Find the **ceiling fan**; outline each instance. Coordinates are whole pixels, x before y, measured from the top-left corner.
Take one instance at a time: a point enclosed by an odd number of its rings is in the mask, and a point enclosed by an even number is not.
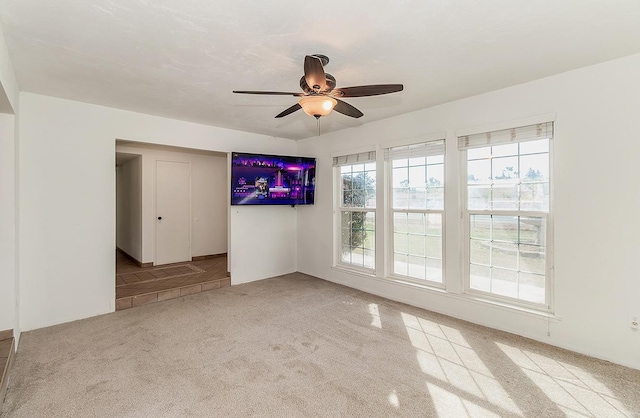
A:
[[[304,75],[300,80],[300,86],[303,92],[252,91],[233,91],[233,93],[267,95],[289,95],[297,97],[301,97],[297,103],[278,114],[274,118],[280,118],[288,115],[302,108],[305,113],[318,119],[329,114],[333,110],[354,118],[359,118],[363,116],[362,112],[353,106],[341,100],[343,98],[374,96],[403,91],[403,84],[388,84],[370,85],[336,88],[336,80],[330,73],[325,73],[324,68],[329,62],[329,57],[319,54],[305,56],[304,65]]]

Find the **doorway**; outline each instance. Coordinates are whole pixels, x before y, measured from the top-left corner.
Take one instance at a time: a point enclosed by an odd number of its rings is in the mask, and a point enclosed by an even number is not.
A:
[[[142,158],[141,154],[117,152],[116,157],[116,247],[121,252],[139,263],[143,262],[142,247],[142,165]]]
[[[227,153],[216,152],[117,140],[116,145],[116,161],[126,154],[135,156],[129,160],[141,174],[134,186],[124,184],[122,174],[131,167],[119,167],[116,173],[116,203],[118,207],[129,205],[136,208],[132,215],[116,209],[117,244],[119,248],[123,237],[136,237],[136,250],[122,254],[119,250],[116,259],[116,310],[173,298],[230,285],[227,259],[229,210],[228,192],[229,182]],[[137,196],[123,196],[122,190],[135,189]],[[131,222],[122,216],[138,218],[140,222]],[[135,231],[127,230],[131,226]]]

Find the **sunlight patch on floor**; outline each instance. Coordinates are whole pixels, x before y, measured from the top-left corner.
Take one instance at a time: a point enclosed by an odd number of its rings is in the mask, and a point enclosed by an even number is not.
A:
[[[581,369],[538,354],[499,343],[495,343],[526,375],[534,383],[569,417],[632,417],[630,413],[619,400],[615,398],[609,389],[587,372]]]
[[[395,390],[393,392],[389,394],[388,399],[389,403],[398,410],[400,407],[399,399],[397,394]]]
[[[460,397],[434,384],[427,383],[428,390],[434,403],[434,407],[439,417],[445,418],[452,417],[465,417],[474,418],[476,417],[501,418],[503,415],[490,411],[471,401]]]
[[[460,412],[460,416],[498,416],[505,414],[514,414],[522,416],[522,413],[506,392],[458,330],[408,314],[401,313],[410,340],[416,351],[416,357],[423,373],[431,378],[427,384],[435,403],[443,402],[447,407]],[[484,406],[491,405],[491,410],[498,413],[489,412]],[[471,415],[471,410],[479,411],[477,415]],[[440,416],[457,416],[455,412],[450,415],[445,414]],[[440,410],[437,404],[435,409]],[[433,394],[438,393],[439,398]]]
[[[378,328],[382,328],[381,320],[379,310],[378,304],[372,303],[371,302],[368,306],[369,312],[372,318],[372,321],[371,326],[377,327]]]

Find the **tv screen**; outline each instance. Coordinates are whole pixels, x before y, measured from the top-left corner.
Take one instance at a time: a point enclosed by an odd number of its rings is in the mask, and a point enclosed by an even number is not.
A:
[[[231,205],[308,205],[314,203],[316,158],[243,153],[233,152],[231,166]]]

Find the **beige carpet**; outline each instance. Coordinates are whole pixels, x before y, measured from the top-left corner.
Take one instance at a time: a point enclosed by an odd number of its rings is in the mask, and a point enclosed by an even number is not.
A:
[[[356,291],[302,274],[289,275],[186,297],[23,334],[1,417],[63,417],[310,416],[543,417],[640,417],[640,371],[629,369]]]

